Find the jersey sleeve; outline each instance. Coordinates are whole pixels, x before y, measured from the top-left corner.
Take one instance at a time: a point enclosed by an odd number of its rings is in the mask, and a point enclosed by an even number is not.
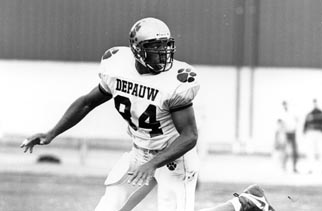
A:
[[[174,91],[168,102],[168,104],[170,112],[181,110],[188,107],[192,105],[192,101],[196,96],[200,88],[200,86],[197,80],[197,74],[196,74],[194,69],[190,68],[182,70],[182,71],[185,75],[184,76],[188,75],[186,80],[179,80],[178,78],[179,83],[175,90]],[[184,71],[188,70],[188,72]]]
[[[100,79],[99,88],[102,93],[109,95],[113,94],[112,88],[114,85],[114,81],[111,76],[110,72],[112,69],[114,61],[113,56],[120,50],[116,47],[109,49],[106,51],[105,52],[101,58],[99,73],[99,75],[98,73]]]

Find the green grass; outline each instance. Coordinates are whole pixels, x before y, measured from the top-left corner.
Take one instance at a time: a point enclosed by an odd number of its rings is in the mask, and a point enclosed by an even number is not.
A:
[[[0,210],[5,211],[93,211],[102,194],[104,193],[104,185],[103,187],[104,178],[58,176],[21,173],[0,173]],[[322,190],[322,186],[303,186],[303,187],[262,185],[266,192],[266,194],[270,201],[278,211],[308,211],[321,210]],[[241,192],[248,184],[205,183],[204,183],[201,183],[197,191],[196,198],[196,209],[208,207],[232,198],[232,193],[237,192]],[[136,210],[147,211],[156,211],[155,197],[156,191],[154,190],[139,206]],[[287,199],[290,195],[294,201]]]

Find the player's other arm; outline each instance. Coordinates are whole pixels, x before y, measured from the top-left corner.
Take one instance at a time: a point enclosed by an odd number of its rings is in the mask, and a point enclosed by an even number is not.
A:
[[[74,126],[78,123],[91,111],[96,107],[107,101],[111,99],[112,95],[108,93],[98,86],[91,91],[89,93],[78,98],[72,103],[64,114],[55,126],[50,130],[46,133],[39,133],[32,136],[24,140],[20,147],[25,148],[24,151],[25,152],[29,150],[31,154],[33,149],[34,145],[42,145],[49,144],[55,137]]]
[[[148,162],[142,165],[134,171],[133,175],[129,178],[128,183],[132,183],[132,185],[141,185],[143,184],[148,185],[150,180],[154,175],[155,169],[163,166],[170,162],[175,160],[183,155],[195,146],[197,142],[198,135],[196,123],[194,113],[193,106],[188,107],[171,113],[172,118],[175,126],[180,135],[168,146],[161,152]]]
[[[173,122],[177,130],[180,135],[170,145],[150,162],[157,168],[161,167],[174,160],[180,157],[190,150],[196,145],[198,137],[198,132],[197,128],[194,114],[194,110],[192,106],[179,110],[172,112],[171,114]]]

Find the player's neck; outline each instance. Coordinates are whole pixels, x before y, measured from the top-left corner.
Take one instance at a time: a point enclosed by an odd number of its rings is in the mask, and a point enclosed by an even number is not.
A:
[[[140,62],[136,61],[135,62],[135,67],[139,74],[160,74],[158,73],[154,73],[149,70],[149,68],[141,64]]]
[[[143,66],[140,62],[136,61],[135,62],[135,67],[139,74],[146,74],[150,73],[150,72],[147,67]]]

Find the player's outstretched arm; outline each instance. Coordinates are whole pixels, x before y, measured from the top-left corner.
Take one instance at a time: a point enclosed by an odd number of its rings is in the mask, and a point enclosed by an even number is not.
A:
[[[87,94],[80,97],[73,102],[69,107],[62,117],[55,126],[51,130],[46,133],[39,133],[29,137],[23,141],[23,142],[19,147],[24,148],[24,152],[30,151],[31,154],[35,145],[45,145],[50,143],[55,137],[74,126],[78,123],[92,110],[96,107],[109,100],[112,96],[105,92],[102,92],[99,87],[95,87],[92,91]]]

